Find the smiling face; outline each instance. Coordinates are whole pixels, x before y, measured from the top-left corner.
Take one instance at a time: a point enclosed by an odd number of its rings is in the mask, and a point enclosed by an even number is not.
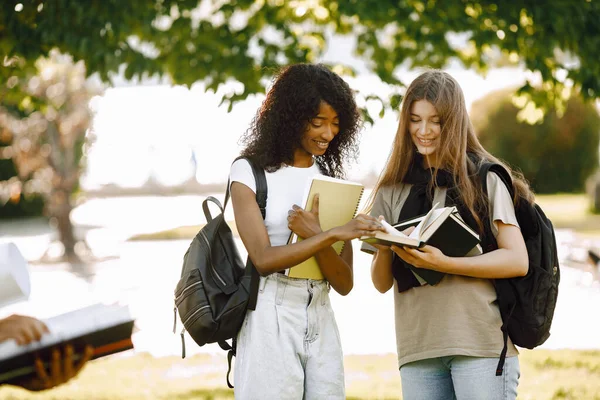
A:
[[[430,166],[435,165],[441,130],[441,121],[436,109],[428,100],[418,100],[412,104],[410,111],[410,121],[408,125],[408,130],[411,136],[411,138],[419,153],[425,156],[425,162]]]
[[[321,101],[317,115],[310,120],[303,135],[300,143],[300,147],[296,149],[294,156],[294,166],[308,166],[312,165],[312,157],[325,154],[330,143],[339,132],[339,119],[337,114],[333,108],[325,102]]]

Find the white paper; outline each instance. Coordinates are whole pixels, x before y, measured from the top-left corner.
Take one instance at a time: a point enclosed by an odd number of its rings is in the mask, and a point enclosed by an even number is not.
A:
[[[27,262],[17,247],[14,243],[0,243],[0,307],[20,301],[26,300],[29,298],[31,287],[28,266]]]

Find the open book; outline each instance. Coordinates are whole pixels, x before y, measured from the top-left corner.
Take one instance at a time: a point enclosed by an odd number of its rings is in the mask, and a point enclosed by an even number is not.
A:
[[[440,208],[437,202],[426,215],[406,220],[392,226],[384,221],[381,222],[386,228],[386,232],[376,232],[375,237],[361,237],[360,240],[372,244],[405,246],[411,248],[419,248],[425,245],[430,245],[439,249],[447,256],[457,257],[478,255],[482,253],[479,235],[463,221],[455,206]],[[445,273],[411,266],[411,269],[421,283],[436,284],[441,280]],[[412,226],[416,228],[407,236],[401,232]]]
[[[131,338],[133,331],[134,323],[127,306],[96,304],[84,308],[50,318],[44,321],[50,331],[39,341],[20,346],[13,340],[8,340],[0,343],[0,384],[17,380],[34,373],[34,362],[36,355],[42,359],[47,368],[51,357],[50,349],[55,346],[61,346],[68,343],[72,344],[77,352],[82,350],[86,344],[94,347],[93,359],[134,348]]]
[[[321,227],[323,231],[345,224],[354,218],[358,208],[364,189],[362,184],[340,179],[320,175],[314,177],[306,187],[301,206],[308,211],[312,210],[312,206],[315,194],[319,193],[319,219]],[[290,277],[314,279],[318,280],[324,278],[315,257],[312,257],[307,260],[293,267],[289,268],[287,273]],[[344,242],[340,241],[332,245],[337,254],[341,254],[343,248]],[[288,242],[289,244],[303,240],[293,233],[292,233]]]

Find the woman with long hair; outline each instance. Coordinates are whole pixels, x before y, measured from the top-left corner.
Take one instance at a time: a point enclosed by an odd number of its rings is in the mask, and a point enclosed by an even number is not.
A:
[[[299,64],[284,68],[276,78],[243,140],[246,146],[241,153],[266,171],[268,195],[264,222],[255,197],[256,187],[251,167],[245,159],[238,160],[232,166],[230,175],[232,200],[236,225],[250,258],[261,276],[256,309],[248,312],[238,335],[234,380],[236,399],[345,399],[343,359],[339,334],[328,295],[330,286],[344,296],[353,288],[351,239],[383,229],[376,218],[361,214],[348,223],[324,232],[320,228],[316,202],[310,213],[299,207],[307,183],[318,174],[340,178],[344,177],[344,164],[355,155],[360,125],[359,115],[352,92],[346,82],[323,65]],[[313,256],[316,260],[325,279],[317,280],[287,277],[286,270]],[[339,241],[347,242],[339,256],[331,245]],[[292,231],[305,240],[287,245]]]
[[[499,249],[474,256],[448,257],[438,249],[427,245],[417,250],[403,247],[363,244],[363,250],[374,254],[371,270],[372,281],[377,290],[384,293],[393,287],[398,357],[404,399],[515,399],[519,376],[518,351],[509,339],[503,376],[496,376],[496,369],[504,344],[501,328],[502,323],[492,279],[525,276],[528,270],[528,254],[515,214],[514,203],[507,188],[496,174],[490,172],[487,177],[487,193],[483,192],[477,168],[484,162],[500,163],[512,174],[515,197],[533,201],[533,195],[524,179],[484,149],[478,140],[468,115],[462,90],[456,80],[444,71],[429,70],[416,78],[409,86],[402,103],[399,125],[389,158],[370,199],[370,213],[393,224],[428,212],[438,202],[443,206],[456,206],[463,220],[482,236],[487,218]],[[436,285],[422,285],[406,264],[445,273],[444,278]]]

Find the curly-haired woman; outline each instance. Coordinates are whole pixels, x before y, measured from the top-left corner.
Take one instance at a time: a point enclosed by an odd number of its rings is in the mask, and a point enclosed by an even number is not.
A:
[[[377,219],[361,214],[345,225],[324,232],[320,229],[317,214],[299,209],[306,183],[314,176],[322,174],[339,178],[344,176],[343,164],[355,154],[360,122],[352,91],[344,80],[323,65],[299,64],[284,68],[276,78],[244,139],[246,146],[242,153],[265,170],[268,189],[266,216],[264,222],[255,199],[255,183],[251,167],[245,159],[236,160],[231,169],[231,195],[237,228],[250,257],[261,276],[256,309],[248,312],[237,339],[237,355],[234,378],[236,399],[345,399],[342,350],[338,331],[328,295],[330,286],[344,296],[353,288],[352,247],[348,242],[339,256],[330,245],[338,241],[347,241],[383,229]],[[325,280],[314,280],[287,277],[285,270],[313,256],[316,258]],[[306,240],[287,245],[291,231]]]

